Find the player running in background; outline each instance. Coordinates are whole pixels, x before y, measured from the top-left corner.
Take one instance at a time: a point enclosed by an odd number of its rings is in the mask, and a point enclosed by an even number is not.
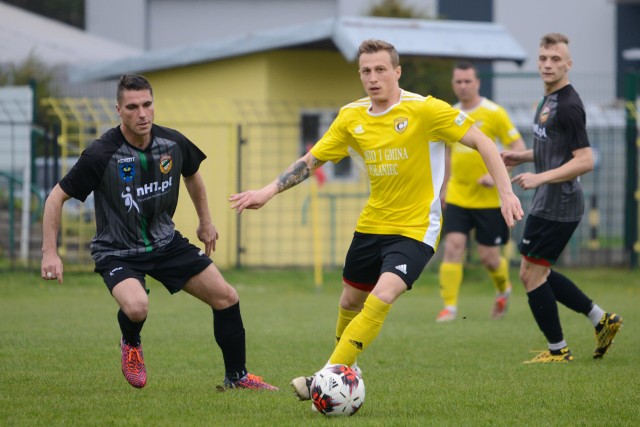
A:
[[[535,189],[519,250],[522,255],[520,277],[526,289],[529,306],[538,325],[548,341],[548,350],[541,352],[526,363],[568,362],[573,360],[573,356],[564,338],[558,311],[557,302],[588,317],[594,327],[597,344],[592,357],[599,358],[604,356],[623,322],[621,316],[606,312],[585,295],[572,281],[551,267],[556,262],[581,220],[584,210],[583,192],[579,177],[593,169],[594,162],[586,130],[586,116],[581,99],[569,81],[569,74],[572,64],[567,37],[558,33],[550,33],[542,36],[538,57],[538,69],[544,85],[544,94],[535,112],[533,128],[534,134],[533,148],[522,152],[505,151],[501,154],[506,165],[514,166],[524,162],[535,162],[535,173],[521,173],[511,180],[525,190]]]
[[[95,271],[101,275],[108,289],[120,308],[117,317],[121,332],[121,368],[126,379],[133,387],[140,388],[146,386],[147,379],[140,334],[148,314],[149,299],[144,278],[147,274],[162,283],[172,295],[182,290],[204,302],[212,308],[214,338],[222,352],[225,367],[224,388],[278,389],[246,371],[245,336],[237,291],[226,282],[209,257],[210,253],[215,250],[218,233],[211,220],[204,183],[198,169],[206,156],[194,144],[178,131],[154,124],[154,100],[151,84],[143,76],[128,74],[121,77],[118,84],[116,109],[121,119],[121,125],[109,130],[85,149],[77,162],[52,190],[45,204],[43,224],[43,254],[41,273],[43,279],[63,281],[63,264],[57,250],[57,240],[63,205],[71,196],[83,202],[92,191],[95,197],[96,235],[91,242],[91,254],[95,262]],[[194,205],[199,221],[197,236],[204,245],[204,251],[193,245],[176,230],[172,218],[177,206],[181,175]]]
[[[393,303],[412,286],[433,254],[439,239],[441,220],[440,191],[444,177],[444,141],[458,141],[479,151],[494,179],[502,201],[502,212],[507,225],[512,226],[523,214],[518,198],[514,195],[507,171],[493,142],[480,131],[466,114],[437,99],[406,92],[399,87],[401,69],[396,48],[381,40],[366,40],[360,44],[358,58],[360,79],[368,96],[343,107],[325,135],[313,147],[272,182],[259,190],[246,191],[230,196],[231,207],[240,213],[247,209],[259,209],[275,196],[307,179],[315,169],[328,161],[337,162],[354,152],[364,160],[370,184],[370,195],[360,215],[351,245],[346,256],[343,272],[343,290],[339,303],[336,330],[336,344],[328,364],[354,365],[359,354],[367,348],[377,336]],[[313,377],[297,377],[291,383],[300,400],[310,400],[309,386]]]
[[[496,290],[496,297],[491,314],[494,319],[502,318],[506,312],[511,291],[508,260],[500,254],[500,248],[507,244],[510,238],[509,229],[501,215],[499,194],[489,173],[479,153],[461,144],[447,144],[446,159],[449,175],[445,177],[445,182],[440,196],[443,201],[444,216],[443,220],[444,254],[439,269],[440,293],[444,306],[436,318],[437,323],[455,320],[457,315],[459,290],[463,279],[463,261],[470,232],[475,228],[475,238],[478,244],[478,253],[481,263],[487,270]],[[458,108],[475,120],[475,126],[496,143],[517,151],[522,151],[526,148],[519,132],[513,124],[504,108],[480,95],[480,81],[477,68],[469,62],[460,62],[454,67],[452,75],[452,88],[459,102],[452,107]]]

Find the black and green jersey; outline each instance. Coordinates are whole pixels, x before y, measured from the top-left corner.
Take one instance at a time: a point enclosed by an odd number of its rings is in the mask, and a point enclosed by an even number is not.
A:
[[[187,177],[196,173],[201,163],[206,157],[202,151],[178,131],[153,124],[152,131],[152,142],[145,150],[141,150],[126,142],[119,126],[109,130],[87,147],[82,153],[78,161],[59,183],[62,189],[73,198],[83,201],[93,192],[95,201],[96,234],[91,243],[91,254],[96,262],[108,256],[125,256],[149,252],[170,242],[174,235],[175,227],[172,218],[177,206],[181,175]]]
[[[536,173],[544,172],[561,166],[573,158],[573,151],[590,146],[586,130],[586,116],[582,102],[578,94],[571,85],[567,85],[544,97],[539,104],[534,119],[533,129],[534,137],[533,145],[535,169]],[[549,220],[565,222],[579,221],[582,217],[584,210],[584,200],[582,188],[579,177],[564,182],[544,184],[536,188],[535,194],[531,203],[530,214]]]

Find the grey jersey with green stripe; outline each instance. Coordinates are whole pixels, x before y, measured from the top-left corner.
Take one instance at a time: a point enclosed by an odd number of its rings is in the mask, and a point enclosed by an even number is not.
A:
[[[573,158],[573,151],[590,146],[586,130],[586,116],[582,102],[578,94],[571,85],[567,85],[544,97],[539,104],[534,119],[533,129],[534,139],[533,147],[535,171],[539,173],[558,168]],[[579,221],[582,217],[584,210],[584,200],[582,188],[579,177],[564,182],[544,184],[536,188],[535,194],[531,203],[530,214],[553,221],[568,222]]]
[[[151,135],[153,140],[145,150],[141,150],[126,142],[119,126],[109,130],[87,147],[82,153],[78,161],[59,183],[64,193],[83,202],[94,191],[96,224],[96,234],[91,243],[91,254],[96,262],[109,256],[123,257],[152,251],[169,243],[174,236],[175,226],[172,218],[177,206],[181,176],[189,177],[197,172],[201,162],[207,157],[194,144],[178,131],[153,124]]]

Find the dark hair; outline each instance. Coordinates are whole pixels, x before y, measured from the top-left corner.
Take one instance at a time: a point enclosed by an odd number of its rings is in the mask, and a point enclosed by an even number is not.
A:
[[[468,61],[460,61],[455,64],[454,69],[454,70],[458,69],[459,70],[467,70],[471,69],[474,70],[476,77],[478,76],[478,68],[472,63]]]
[[[151,85],[147,79],[143,76],[135,74],[123,74],[120,78],[118,83],[117,92],[117,101],[120,105],[122,98],[122,93],[125,91],[137,91],[148,90],[153,97],[153,90]]]
[[[394,68],[399,66],[399,56],[395,47],[391,44],[387,42],[380,40],[369,39],[362,42],[359,47],[358,56],[358,60],[362,54],[367,53],[367,54],[376,53],[383,50],[388,52],[390,56],[392,65]]]
[[[569,41],[568,37],[563,34],[559,33],[548,33],[543,35],[540,42],[540,47],[544,47],[544,48],[561,43],[569,45]]]

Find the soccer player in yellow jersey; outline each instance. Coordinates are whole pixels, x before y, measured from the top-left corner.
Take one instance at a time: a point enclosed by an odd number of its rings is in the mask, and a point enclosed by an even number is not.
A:
[[[343,107],[327,132],[311,150],[295,162],[276,179],[261,189],[241,192],[230,196],[231,207],[240,213],[247,209],[259,209],[275,196],[307,179],[315,169],[328,161],[336,162],[350,155],[350,149],[363,158],[370,182],[370,196],[359,218],[353,240],[346,256],[343,274],[343,291],[339,301],[335,348],[327,364],[354,365],[359,354],[368,347],[378,334],[392,304],[401,294],[410,289],[433,254],[439,239],[441,224],[440,190],[444,179],[444,141],[458,141],[479,151],[495,181],[502,203],[502,214],[509,227],[524,216],[520,202],[513,192],[508,173],[494,143],[477,128],[466,114],[439,100],[406,92],[399,87],[401,69],[396,48],[381,40],[365,40],[359,47],[358,62],[361,81],[368,96]],[[300,400],[309,400],[312,376],[294,378],[291,384]]]
[[[457,315],[458,297],[463,275],[463,260],[470,231],[474,228],[480,261],[488,271],[496,290],[496,298],[491,314],[496,319],[503,317],[506,312],[511,290],[507,260],[501,256],[500,247],[509,242],[509,230],[501,214],[499,193],[479,153],[461,144],[448,144],[446,152],[447,170],[448,174],[441,194],[444,210],[443,235],[445,252],[439,270],[440,294],[445,306],[436,318],[437,322],[453,321]],[[514,151],[523,151],[527,147],[503,107],[480,95],[480,81],[476,67],[468,62],[460,62],[453,68],[452,83],[453,90],[459,102],[454,105],[475,120],[475,125],[492,140]]]

